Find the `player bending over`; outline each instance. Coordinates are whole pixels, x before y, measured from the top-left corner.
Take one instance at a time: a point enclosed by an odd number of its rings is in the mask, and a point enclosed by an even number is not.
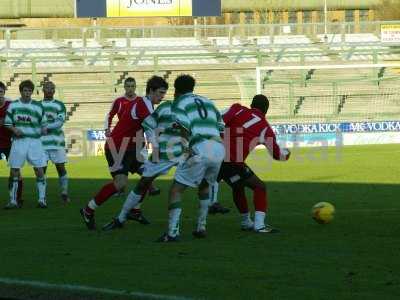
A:
[[[155,111],[143,121],[142,126],[144,128],[146,136],[151,143],[153,150],[151,158],[144,162],[144,168],[142,176],[136,186],[129,194],[123,206],[119,215],[102,228],[106,231],[121,228],[128,218],[131,209],[144,199],[147,190],[155,178],[166,173],[184,159],[184,154],[183,141],[180,135],[180,130],[173,127],[174,121],[171,114],[172,101],[165,101],[159,105]]]
[[[6,208],[17,208],[18,204],[17,199],[20,176],[20,170],[23,166],[26,160],[33,166],[36,177],[38,193],[38,207],[43,208],[47,208],[46,197],[46,181],[43,169],[46,165],[45,155],[41,140],[41,136],[47,134],[47,123],[45,113],[41,102],[33,100],[31,97],[34,89],[34,84],[29,80],[25,80],[20,83],[19,88],[21,98],[11,103],[8,108],[5,120],[5,126],[13,133],[13,137],[9,160],[9,165],[11,169],[12,183],[10,193],[10,200]]]
[[[157,240],[160,242],[171,242],[179,240],[180,231],[179,227],[181,211],[181,200],[182,194],[187,187],[198,187],[199,205],[199,210],[196,229],[193,231],[193,235],[198,238],[202,238],[206,236],[206,224],[209,204],[210,200],[209,195],[209,185],[216,181],[220,167],[225,155],[225,149],[219,134],[223,129],[223,125],[220,113],[211,100],[193,93],[195,82],[194,78],[188,75],[182,75],[177,77],[174,84],[175,90],[175,99],[171,109],[174,120],[181,131],[183,136],[188,138],[190,155],[186,161],[178,165],[169,195],[169,207],[168,230]]]
[[[113,181],[103,186],[99,192],[88,203],[86,207],[81,209],[80,212],[86,225],[90,231],[96,228],[94,214],[95,210],[115,194],[124,190],[128,181],[128,173],[137,173],[143,163],[144,159],[141,154],[144,144],[144,137],[142,127],[142,122],[154,111],[153,105],[159,103],[164,97],[168,88],[168,84],[162,77],[154,76],[147,81],[146,92],[146,97],[143,98],[139,97],[127,104],[121,117],[105,143],[105,154]]]
[[[49,80],[43,83],[43,90],[44,98],[41,102],[47,119],[47,135],[43,135],[41,138],[43,147],[46,155],[46,162],[52,161],[56,168],[59,178],[59,183],[61,190],[61,199],[63,203],[67,203],[70,201],[68,195],[68,179],[67,172],[65,168],[65,164],[67,161],[65,147],[65,140],[64,133],[62,128],[66,118],[66,110],[65,106],[61,101],[54,99],[55,89],[55,84]],[[46,174],[47,165],[43,170]]]
[[[225,127],[224,140],[226,147],[229,151],[220,169],[219,180],[223,179],[231,187],[234,201],[241,215],[241,228],[244,230],[253,230],[260,233],[271,233],[278,232],[278,230],[265,223],[266,214],[268,209],[267,190],[264,182],[258,177],[254,173],[245,162],[248,155],[257,145],[265,145],[269,152],[275,160],[285,161],[289,159],[291,153],[286,149],[281,149],[277,143],[275,135],[265,117],[269,107],[269,100],[263,95],[256,95],[253,99],[250,108],[237,104],[233,104],[223,116]],[[253,192],[253,199],[255,208],[254,223],[251,219],[247,203],[245,192],[245,187],[250,188]]]
[[[138,97],[136,93],[136,80],[132,77],[127,77],[124,82],[124,86],[125,94],[113,100],[110,111],[107,113],[104,124],[105,134],[108,138],[111,133],[111,128],[113,120],[116,114],[119,120],[121,119],[124,109],[125,105],[133,101]],[[151,185],[149,189],[149,194],[151,196],[160,194],[160,189]],[[140,206],[133,210],[137,213],[141,212],[140,211]],[[141,170],[138,171],[141,173]]]

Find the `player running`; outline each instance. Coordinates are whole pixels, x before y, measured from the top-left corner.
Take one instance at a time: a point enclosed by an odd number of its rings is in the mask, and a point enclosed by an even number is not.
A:
[[[97,207],[99,207],[113,195],[124,190],[128,181],[128,173],[137,173],[143,163],[144,159],[141,154],[144,144],[144,137],[142,127],[142,122],[154,111],[153,104],[159,104],[164,97],[168,88],[168,84],[162,77],[154,76],[147,81],[146,92],[146,98],[139,97],[125,105],[121,118],[115,126],[106,142],[105,149],[105,154],[113,181],[103,186],[96,196],[88,202],[87,206],[80,210],[83,219],[89,230],[95,230],[95,224],[94,213]]]
[[[173,127],[174,121],[171,112],[172,101],[165,101],[159,105],[155,111],[143,121],[142,126],[144,128],[146,136],[152,145],[153,152],[151,158],[144,163],[144,168],[142,176],[136,186],[129,194],[121,210],[120,214],[109,223],[104,226],[103,230],[107,231],[122,227],[127,220],[131,209],[144,199],[147,190],[155,178],[166,173],[184,159],[184,149],[183,145],[185,143],[180,135],[180,130]]]
[[[204,238],[206,235],[206,224],[209,205],[210,200],[209,195],[209,185],[216,181],[220,167],[225,155],[225,149],[221,139],[220,134],[224,127],[222,122],[221,115],[211,100],[193,93],[195,84],[194,78],[189,75],[182,75],[177,77],[174,84],[175,90],[175,99],[171,108],[174,119],[181,131],[183,136],[188,138],[189,144],[190,157],[184,162],[177,167],[174,180],[171,187],[169,195],[169,208],[168,231],[161,236],[158,240],[160,242],[173,242],[179,240],[179,236],[180,232],[179,227],[181,211],[181,195],[187,187],[198,187],[199,202],[199,211],[196,228],[193,232],[193,235],[198,238]]]
[[[40,101],[36,101],[31,98],[34,88],[33,82],[29,80],[25,80],[20,83],[19,90],[21,94],[21,98],[11,103],[8,107],[4,125],[13,133],[12,143],[9,160],[9,165],[11,169],[12,182],[10,194],[10,201],[6,207],[9,209],[18,207],[17,197],[20,178],[20,170],[23,166],[26,160],[33,166],[37,181],[38,197],[39,195],[38,207],[43,208],[47,208],[46,197],[46,181],[43,169],[46,165],[45,155],[41,140],[41,136],[47,134],[47,122],[43,107]]]
[[[268,209],[267,190],[264,182],[258,177],[254,173],[247,165],[245,161],[249,153],[258,145],[265,145],[269,152],[275,160],[285,161],[289,159],[290,153],[288,149],[281,149],[277,143],[275,135],[265,117],[269,107],[269,100],[263,95],[257,95],[253,98],[250,109],[240,104],[233,104],[223,116],[225,127],[224,141],[227,149],[227,156],[220,169],[219,180],[222,179],[231,187],[234,201],[241,215],[241,226],[242,230],[253,230],[259,233],[274,233],[279,231],[265,223],[266,214]],[[255,208],[254,223],[252,220],[248,209],[245,191],[245,187],[250,188],[253,192],[253,199]]]
[[[12,135],[10,130],[7,129],[4,125],[7,110],[12,101],[5,97],[6,87],[4,83],[0,81],[0,160],[4,159],[8,160],[11,148],[11,139]],[[22,207],[23,202],[21,198],[22,194],[23,184],[22,178],[19,178],[18,185],[17,197],[17,201],[18,207]],[[10,172],[8,184],[8,189],[11,189],[12,181],[12,177]]]
[[[105,132],[106,137],[109,137],[111,133],[111,128],[114,117],[117,115],[118,119],[121,119],[124,109],[125,105],[133,101],[138,97],[136,93],[136,81],[134,77],[129,77],[125,79],[124,84],[125,94],[115,99],[112,103],[110,111],[106,115],[104,126]],[[161,193],[160,189],[151,185],[149,188],[149,195],[153,196]],[[140,205],[134,209],[135,214],[140,214]],[[141,173],[141,171],[138,172]]]
[[[68,195],[68,179],[67,172],[65,168],[65,164],[67,160],[65,148],[65,140],[64,133],[62,128],[66,119],[66,110],[65,106],[61,101],[54,99],[55,89],[56,88],[54,83],[50,81],[46,81],[43,85],[43,90],[44,98],[41,102],[47,119],[47,128],[48,130],[47,135],[43,135],[41,138],[43,147],[46,155],[46,161],[52,161],[56,168],[59,178],[59,183],[61,190],[61,199],[63,203],[67,203],[70,201]],[[47,166],[43,170],[46,173]]]

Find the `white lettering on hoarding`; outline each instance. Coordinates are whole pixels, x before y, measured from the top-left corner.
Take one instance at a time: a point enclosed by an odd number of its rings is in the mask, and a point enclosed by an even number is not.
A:
[[[129,0],[129,4],[128,4],[127,8],[131,8],[135,5],[168,5],[172,4],[172,0]]]

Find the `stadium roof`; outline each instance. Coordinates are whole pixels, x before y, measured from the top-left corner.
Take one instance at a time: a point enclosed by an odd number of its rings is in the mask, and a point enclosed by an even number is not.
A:
[[[0,0],[0,18],[58,17],[74,17],[75,0],[21,0],[17,1],[13,0]],[[324,0],[309,0],[305,1],[301,0],[248,0],[244,1],[230,0],[222,0],[222,8],[224,12],[235,11],[268,10],[323,10]],[[329,9],[350,9],[354,8],[363,9],[371,8],[377,5],[381,4],[381,0],[327,0]]]

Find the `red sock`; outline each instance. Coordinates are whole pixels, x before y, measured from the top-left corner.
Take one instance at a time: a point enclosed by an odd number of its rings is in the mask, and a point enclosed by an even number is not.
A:
[[[237,187],[232,190],[233,192],[233,199],[237,208],[241,214],[248,213],[248,208],[246,196],[244,187]]]
[[[118,192],[113,182],[112,182],[103,186],[102,188],[94,198],[96,205],[100,206],[101,205],[105,202],[113,195]]]
[[[17,198],[17,202],[20,203],[22,202],[22,198],[23,184],[23,180],[21,179],[20,178],[18,183]]]
[[[257,211],[266,212],[268,205],[267,192],[265,188],[257,187],[253,189],[253,200],[256,212]]]

